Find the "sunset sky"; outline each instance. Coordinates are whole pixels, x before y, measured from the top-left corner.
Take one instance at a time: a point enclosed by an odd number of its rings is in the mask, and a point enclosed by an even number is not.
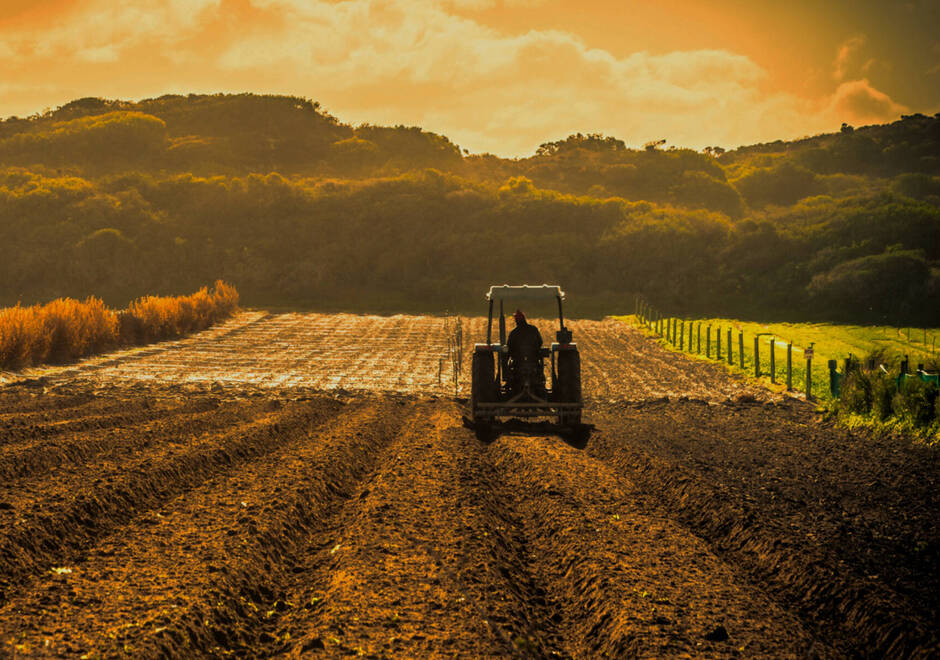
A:
[[[794,1],[785,3],[736,0],[634,2],[626,0],[113,0],[0,0],[0,116],[25,116],[85,96],[137,99],[172,93],[252,92],[289,94],[312,98],[344,122],[417,125],[446,135],[470,151],[512,156],[530,155],[540,143],[576,132],[599,132],[616,136],[635,147],[659,137],[676,146],[737,145],[837,130],[843,121],[858,125],[891,121],[903,114],[940,112],[940,2]]]

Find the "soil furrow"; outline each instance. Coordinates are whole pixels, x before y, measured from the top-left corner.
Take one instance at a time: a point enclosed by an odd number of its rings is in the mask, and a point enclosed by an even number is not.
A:
[[[14,481],[39,475],[61,467],[71,466],[88,467],[92,458],[105,454],[110,462],[151,447],[174,443],[180,443],[226,425],[245,422],[261,414],[265,404],[239,405],[223,404],[211,397],[191,401],[177,408],[165,410],[166,416],[153,419],[148,416],[136,419],[134,424],[65,435],[65,437],[41,438],[35,442],[18,444],[11,447],[0,447],[0,480],[12,486]]]
[[[10,424],[0,429],[0,451],[19,442],[60,436],[64,434],[101,431],[117,427],[127,427],[144,424],[182,409],[182,411],[197,410],[183,400],[177,403],[155,402],[141,398],[126,401],[120,406],[116,406],[114,411],[102,414],[96,412],[67,419],[36,424]]]
[[[654,657],[692,655],[699,657],[732,657],[740,654],[790,656],[824,652],[790,614],[773,604],[764,594],[742,581],[699,541],[679,526],[655,514],[638,489],[604,465],[553,437],[504,436],[492,445],[493,461],[506,488],[516,494],[515,509],[524,526],[532,557],[530,561],[539,581],[562,607],[563,654],[572,657]]]
[[[66,395],[47,395],[40,393],[28,393],[22,388],[8,387],[0,391],[0,425],[5,425],[9,423],[30,423],[67,418],[73,414],[78,409],[84,409],[90,406],[103,405],[111,409],[116,403],[112,400],[99,401],[92,394]]]
[[[708,414],[701,404],[688,404],[701,410],[684,415],[684,423],[663,424],[664,412],[655,408],[642,414],[623,411],[605,415],[611,429],[610,435],[588,445],[589,452],[655,495],[671,517],[708,542],[717,553],[742,569],[784,605],[799,614],[807,628],[849,654],[888,657],[922,657],[937,649],[937,636],[928,613],[886,585],[881,576],[868,573],[852,561],[851,536],[840,546],[827,545],[823,524],[829,515],[810,498],[799,502],[800,513],[759,504],[766,494],[736,478],[723,473],[717,461],[703,461],[698,470],[681,465],[678,459],[659,456],[647,445],[657,443],[652,434],[686,438],[675,451],[685,454],[698,442],[696,418]],[[761,414],[755,417],[751,440],[760,442],[773,411],[765,406],[754,406]],[[746,444],[747,436],[738,430],[742,424],[729,418],[726,422],[730,442]],[[807,454],[805,472],[818,476],[820,457],[814,466],[811,452]],[[887,569],[892,562],[890,556],[879,552],[872,559]],[[814,476],[812,489],[822,493],[831,487]],[[805,475],[792,471],[789,479],[807,484]],[[774,462],[773,450],[762,444],[767,462]],[[788,448],[787,455],[800,454],[806,446]],[[810,435],[805,428],[794,435],[793,440]],[[929,579],[931,568],[920,574]],[[930,596],[917,601],[929,604]],[[724,452],[735,453],[726,445]]]
[[[2,497],[5,507],[0,514],[9,521],[0,538],[0,599],[6,600],[19,583],[42,568],[56,565],[109,531],[216,474],[275,449],[287,439],[307,432],[338,412],[342,406],[336,401],[320,400],[289,405],[283,409],[268,414],[246,426],[220,436],[212,435],[191,446],[162,446],[154,448],[142,458],[112,464],[104,463],[94,469],[72,473],[71,478],[44,483],[38,482],[30,488],[7,489]]]
[[[275,450],[230,472],[213,475],[208,481],[128,524],[92,547],[69,571],[24,593],[0,610],[0,638],[21,627],[15,618],[28,615],[29,626],[19,643],[26,649],[48,648],[51,653],[86,653],[109,656],[131,653],[137,657],[212,655],[236,652],[253,656],[276,614],[288,605],[280,587],[318,528],[342,500],[355,493],[357,481],[369,470],[380,448],[394,438],[398,427],[413,411],[413,407],[390,401],[376,400],[352,404],[316,430],[304,429],[298,434],[286,434]]]
[[[549,655],[545,651],[558,643],[550,635],[551,621],[543,597],[526,579],[524,549],[516,543],[514,524],[498,500],[477,439],[456,424],[453,405],[433,408],[426,418],[416,418],[378,464],[380,469],[366,482],[358,498],[351,500],[324,539],[322,552],[310,558],[310,569],[297,575],[292,600],[306,605],[289,613],[280,620],[276,638],[295,640],[285,648],[298,655],[319,648],[334,654],[358,653],[382,657],[422,657],[433,655],[476,657]]]

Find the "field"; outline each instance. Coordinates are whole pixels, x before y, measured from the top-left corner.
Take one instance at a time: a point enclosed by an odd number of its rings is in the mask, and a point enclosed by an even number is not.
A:
[[[451,348],[457,323],[454,318],[263,313],[250,311],[186,339],[111,354],[70,366],[29,370],[0,389],[0,652],[12,656],[304,655],[585,657],[928,656],[936,652],[940,601],[937,452],[896,438],[877,437],[824,422],[805,401],[752,386],[721,368],[664,350],[651,338],[617,320],[570,322],[583,355],[588,434],[561,437],[544,425],[513,425],[496,438],[479,439],[462,421],[469,382]],[[464,366],[485,320],[462,319]]]

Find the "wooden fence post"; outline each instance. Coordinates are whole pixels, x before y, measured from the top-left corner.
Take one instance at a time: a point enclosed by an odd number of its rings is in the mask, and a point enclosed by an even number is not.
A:
[[[755,335],[754,342],[754,353],[755,373],[755,377],[760,377],[759,349],[759,337]]]
[[[696,352],[701,355],[701,322],[696,323],[697,331],[697,347]]]
[[[812,345],[806,350],[806,366],[805,389],[806,400],[812,400],[812,368],[813,350]]]
[[[711,327],[709,324],[706,329],[706,357],[710,357],[710,349],[711,331]]]
[[[743,371],[745,367],[744,356],[744,342],[743,331],[739,331],[739,359],[740,369]]]
[[[721,331],[719,326],[716,332],[716,360],[722,360],[721,349]]]
[[[787,365],[786,369],[787,373],[787,390],[792,392],[792,342],[787,343]]]
[[[771,383],[776,383],[775,374],[775,337],[771,336],[770,343],[770,373]]]
[[[733,366],[732,336],[732,328],[729,327],[727,334],[727,340],[726,344],[727,346],[727,354],[728,364]]]

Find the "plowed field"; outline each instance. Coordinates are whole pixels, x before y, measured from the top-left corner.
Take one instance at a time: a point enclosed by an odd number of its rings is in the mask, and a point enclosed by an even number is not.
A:
[[[303,656],[618,657],[934,657],[937,652],[940,545],[937,452],[899,439],[847,431],[820,419],[806,402],[752,389],[718,367],[671,354],[621,323],[584,321],[571,323],[583,355],[588,432],[560,437],[548,425],[510,425],[494,436],[479,437],[461,421],[466,380],[452,349],[457,326],[452,318],[250,313],[189,339],[97,358],[73,367],[37,370],[0,392],[0,655],[19,657]],[[471,342],[483,339],[483,320],[462,321],[464,364]]]

